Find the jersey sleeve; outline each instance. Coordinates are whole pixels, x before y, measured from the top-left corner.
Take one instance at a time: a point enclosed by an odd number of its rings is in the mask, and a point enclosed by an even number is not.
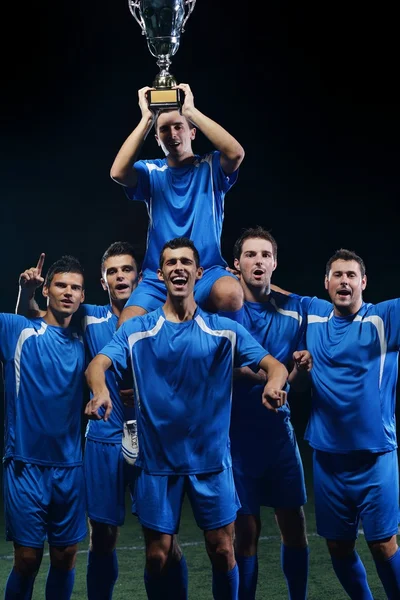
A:
[[[122,380],[129,367],[129,357],[130,359],[129,343],[125,323],[117,331],[110,342],[105,346],[102,349],[99,353],[108,357],[112,362],[112,367],[116,375]]]
[[[18,323],[24,320],[22,317],[14,314],[0,313],[0,360],[5,361],[11,359],[15,349],[16,336],[18,335]]]
[[[236,182],[238,177],[238,170],[234,171],[232,174],[228,175],[225,174],[222,168],[220,160],[221,156],[221,151],[215,151],[212,158],[213,168],[213,175],[214,185],[225,194]]]
[[[237,329],[234,367],[239,367],[248,366],[255,372],[259,369],[259,364],[263,358],[269,354],[269,352],[259,344],[247,330],[240,324],[236,322],[236,327]]]
[[[400,350],[400,299],[395,299],[382,302],[377,304],[376,307],[377,314],[381,317],[385,325],[385,331],[387,338],[387,344],[389,349]]]
[[[146,161],[141,160],[134,163],[134,167],[137,173],[137,183],[135,187],[124,187],[125,193],[129,200],[146,201],[150,198],[150,176],[149,171],[146,165]]]

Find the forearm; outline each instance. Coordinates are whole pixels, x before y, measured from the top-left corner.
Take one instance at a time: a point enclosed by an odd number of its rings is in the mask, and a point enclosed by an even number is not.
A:
[[[285,366],[270,355],[264,357],[259,366],[266,372],[267,376],[268,385],[275,388],[280,389],[284,388],[288,380],[288,372]]]
[[[240,143],[220,125],[205,115],[195,107],[185,112],[185,116],[206,136],[213,146],[232,163],[232,172],[238,168],[244,157],[244,150]]]
[[[34,295],[29,294],[25,293],[20,287],[18,295],[15,313],[27,317],[33,318],[43,316],[46,311],[42,311],[38,305]]]
[[[154,117],[143,117],[132,133],[130,134],[121,147],[112,165],[110,173],[111,178],[121,185],[131,186],[135,183],[135,176],[132,166],[138,157],[142,146],[154,122]]]
[[[108,359],[103,355],[98,355],[91,361],[87,368],[85,373],[86,379],[88,386],[94,395],[101,395],[105,393],[109,394],[108,393],[108,389],[106,383],[105,373],[107,369],[107,363]],[[108,362],[111,364],[111,361]]]

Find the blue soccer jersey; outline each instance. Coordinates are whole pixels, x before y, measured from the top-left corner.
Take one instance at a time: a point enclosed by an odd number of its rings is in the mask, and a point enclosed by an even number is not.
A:
[[[286,365],[291,359],[294,351],[304,347],[302,340],[305,333],[306,317],[303,305],[298,298],[271,291],[270,301],[261,303],[245,302],[243,312],[243,325],[251,335],[279,361]],[[232,427],[237,425],[241,431],[246,423],[251,427],[249,434],[253,436],[256,428],[264,437],[267,423],[272,423],[276,425],[275,413],[271,413],[252,400],[259,397],[263,388],[262,384],[256,384],[248,379],[242,378],[235,381],[232,412]],[[289,417],[290,413],[289,405],[285,404],[279,411],[283,418]],[[274,435],[274,430],[268,430],[268,435]],[[280,432],[275,430],[276,435],[280,436]]]
[[[115,371],[121,375],[131,361],[133,369],[140,453],[136,464],[149,473],[156,475],[205,473],[219,471],[231,465],[229,446],[229,429],[231,405],[232,366],[249,366],[257,370],[260,361],[268,354],[241,325],[229,319],[197,309],[194,319],[181,323],[167,321],[161,308],[144,316],[129,320],[118,330],[112,342],[100,351],[112,360]]]
[[[375,305],[364,302],[357,314],[345,317],[334,316],[332,303],[314,298],[309,305],[306,340],[308,349],[313,357],[313,368],[311,372],[313,389],[311,414],[305,437],[313,448],[332,453],[347,453],[352,451],[365,450],[372,452],[385,452],[396,448],[395,402],[400,338],[400,299],[386,301]]]
[[[112,338],[116,330],[118,320],[117,316],[113,313],[111,305],[99,306],[95,305],[83,304],[78,311],[82,321],[85,342],[87,347],[89,361],[97,355],[101,350]],[[107,386],[109,390],[113,405],[113,409],[109,418],[105,423],[103,420],[97,421],[89,419],[86,432],[86,437],[96,441],[117,443],[121,444],[121,438],[123,430],[123,424],[125,420],[134,419],[134,409],[130,408],[126,408],[123,404],[119,394],[119,386],[115,375],[111,370],[106,373]],[[103,409],[99,409],[100,416],[104,413]]]
[[[83,392],[85,361],[85,352],[82,338],[71,328],[63,328],[49,325],[42,319],[29,319],[15,314],[0,314],[0,356],[3,366],[5,389],[5,457],[29,463],[52,466],[73,466],[82,464],[81,439],[81,417],[83,405]]]
[[[130,200],[140,200],[146,203],[149,216],[149,226],[147,238],[147,248],[143,264],[144,275],[149,270],[155,272],[159,265],[160,252],[166,241],[178,237],[185,236],[194,241],[201,258],[201,264],[205,269],[217,265],[227,266],[221,254],[220,242],[224,213],[224,198],[226,193],[237,180],[237,171],[229,176],[225,175],[220,164],[220,151],[216,151],[202,156],[196,156],[195,163],[181,167],[168,167],[167,159],[143,160],[135,162],[134,166],[138,174],[138,182],[135,188],[124,188]]]

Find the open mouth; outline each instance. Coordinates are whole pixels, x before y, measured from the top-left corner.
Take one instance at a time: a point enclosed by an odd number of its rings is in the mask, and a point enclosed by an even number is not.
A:
[[[352,294],[351,293],[349,290],[341,289],[343,290],[338,290],[337,293],[338,296],[344,298],[348,297]]]
[[[264,271],[261,269],[256,269],[253,271],[253,275],[256,277],[260,277],[264,275]]]
[[[128,284],[121,284],[123,283],[115,285],[115,289],[118,291],[124,291],[128,289],[129,288]]]
[[[173,277],[175,278],[171,278],[171,280],[172,284],[176,287],[184,287],[186,284],[188,280],[184,277]]]

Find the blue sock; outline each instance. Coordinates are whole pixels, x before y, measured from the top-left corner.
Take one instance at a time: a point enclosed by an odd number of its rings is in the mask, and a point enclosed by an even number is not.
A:
[[[281,565],[287,584],[289,595],[289,600],[305,600],[307,596],[308,571],[309,567],[309,547],[288,547],[281,543]]]
[[[225,573],[217,570],[213,568],[212,573],[212,588],[214,600],[237,600],[239,587],[239,574],[238,565],[236,564],[234,568]]]
[[[183,555],[180,561],[171,564],[164,574],[153,576],[145,569],[144,575],[144,579],[147,595],[149,600],[187,600],[188,596],[188,573],[186,560]]]
[[[74,584],[75,576],[75,569],[67,570],[58,569],[50,565],[47,577],[45,595],[46,600],[70,600]]]
[[[35,576],[24,576],[20,574],[13,568],[9,575],[6,585],[5,592],[4,600],[31,600],[32,596],[34,582],[35,580]]]
[[[258,557],[257,554],[252,556],[240,556],[236,555],[236,559],[239,571],[239,594],[238,596],[239,600],[255,600],[256,589],[258,577]]]
[[[243,305],[239,310],[235,311],[218,311],[218,315],[226,317],[229,318],[241,324],[243,324],[244,314],[244,310]]]
[[[118,577],[118,562],[116,550],[107,554],[101,554],[91,551],[88,552],[87,572],[86,578],[87,584],[87,592],[88,600],[111,600],[114,587]]]
[[[352,600],[374,600],[368,585],[365,568],[358,554],[354,551],[352,554],[344,558],[336,558],[331,556],[331,561],[335,572],[342,586]]]
[[[378,574],[389,600],[397,600],[400,596],[400,547],[393,556],[386,560],[382,561],[375,560],[375,563]]]

